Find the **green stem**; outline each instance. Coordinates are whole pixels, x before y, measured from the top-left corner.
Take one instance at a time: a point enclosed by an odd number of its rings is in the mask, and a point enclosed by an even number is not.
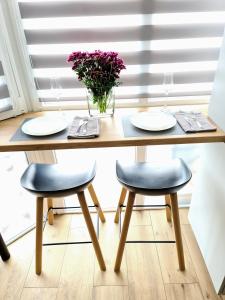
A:
[[[96,103],[100,113],[105,113],[107,108],[108,101],[108,97],[109,95],[105,93],[105,94],[101,96],[97,96],[93,97],[95,98],[94,102]]]

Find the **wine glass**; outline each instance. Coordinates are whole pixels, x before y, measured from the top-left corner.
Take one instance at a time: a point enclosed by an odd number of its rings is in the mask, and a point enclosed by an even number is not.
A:
[[[172,90],[173,90],[174,80],[173,76],[173,72],[165,72],[163,78],[163,90],[166,97],[166,101],[167,103],[169,99],[169,95]],[[167,104],[164,104],[163,110],[164,112],[168,112]]]
[[[50,79],[50,83],[51,95],[57,101],[58,105],[58,111],[60,112],[60,116],[63,117],[64,117],[64,115],[61,111],[61,106],[60,102],[62,94],[62,89],[60,77],[56,76],[52,76]]]

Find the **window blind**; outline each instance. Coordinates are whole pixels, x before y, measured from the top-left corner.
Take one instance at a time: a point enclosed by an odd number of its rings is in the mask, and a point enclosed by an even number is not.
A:
[[[10,97],[9,92],[5,78],[3,67],[1,61],[0,62],[0,113],[3,112],[5,112],[13,109],[11,102],[11,101]]]
[[[79,0],[75,1],[45,0],[18,0],[21,16],[37,89],[40,101],[46,103],[55,102],[60,93],[61,101],[83,101],[86,97],[84,86],[77,79],[66,60],[68,55],[74,51],[92,51],[97,50],[116,51],[124,61],[126,69],[121,72],[121,79],[122,85],[116,88],[116,98],[120,101],[136,101],[143,99],[159,101],[162,97],[174,101],[178,99],[196,99],[203,96],[207,98],[211,92],[225,21],[225,1],[217,0],[110,0]],[[51,78],[57,78],[60,88],[57,96],[51,86]]]

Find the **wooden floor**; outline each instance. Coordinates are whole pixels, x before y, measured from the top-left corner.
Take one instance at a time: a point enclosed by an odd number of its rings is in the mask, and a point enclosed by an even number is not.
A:
[[[44,247],[43,264],[43,272],[41,276],[34,275],[34,231],[28,234],[10,246],[11,258],[7,263],[0,262],[0,299],[42,299],[75,299],[84,300],[88,299],[103,300],[137,299],[160,300],[224,300],[225,296],[217,296],[215,292],[187,218],[187,210],[180,209],[186,264],[186,272],[179,272],[175,244],[127,244],[120,274],[115,274],[113,269],[118,241],[118,225],[113,224],[113,213],[106,213],[106,223],[100,225],[100,241],[106,263],[107,272],[100,271],[94,255],[92,244],[48,247]],[[132,217],[132,225],[129,231],[129,239],[173,239],[173,232],[170,225],[166,221],[165,212],[160,210],[135,212]],[[68,240],[79,241],[89,238],[83,222],[82,215],[61,215],[56,218],[54,226],[47,226],[44,233],[45,241],[64,241]],[[93,220],[97,216],[93,214]]]

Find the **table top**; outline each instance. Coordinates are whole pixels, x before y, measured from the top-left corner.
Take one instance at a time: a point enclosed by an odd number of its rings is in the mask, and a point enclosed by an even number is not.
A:
[[[162,145],[171,144],[207,143],[225,142],[225,132],[217,126],[217,131],[200,133],[173,135],[163,135],[159,134],[154,136],[124,137],[122,125],[122,117],[139,111],[154,110],[151,108],[146,109],[124,108],[122,109],[116,109],[114,117],[101,118],[101,133],[98,138],[90,139],[68,139],[66,138],[61,140],[51,139],[51,135],[47,140],[36,139],[27,141],[10,141],[11,138],[23,121],[27,118],[31,118],[45,115],[52,116],[59,114],[61,112],[55,112],[49,111],[28,113],[6,120],[0,122],[0,152],[13,151],[28,151],[49,150],[81,148],[117,147],[130,146]],[[87,111],[65,111],[65,116],[72,120],[73,116],[78,115],[87,115]]]

